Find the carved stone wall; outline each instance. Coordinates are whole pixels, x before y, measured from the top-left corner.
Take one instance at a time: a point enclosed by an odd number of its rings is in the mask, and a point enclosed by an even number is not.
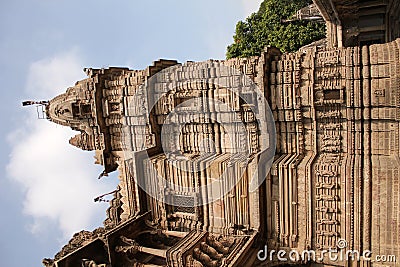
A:
[[[399,251],[399,183],[397,175],[399,166],[398,158],[399,100],[400,85],[399,72],[399,49],[400,39],[387,44],[345,48],[308,49],[304,52],[274,57],[271,62],[271,71],[269,75],[272,109],[276,120],[277,136],[277,155],[267,185],[271,200],[266,204],[270,207],[267,216],[273,219],[267,222],[267,237],[271,239],[270,243],[292,248],[321,250],[335,247],[339,238],[348,241],[348,249],[370,250],[377,254],[397,255]]]
[[[66,93],[51,100],[47,108],[47,115],[51,121],[71,127],[81,133],[70,140],[71,144],[86,150],[95,150],[98,163],[104,165],[106,173],[118,169],[120,182],[119,189],[107,213],[106,230],[112,233],[138,216],[151,210],[150,220],[161,229],[188,232],[197,229],[207,233],[246,237],[251,235],[272,248],[290,250],[314,249],[318,253],[325,249],[337,247],[338,240],[346,240],[348,249],[371,250],[375,254],[400,255],[399,167],[400,91],[400,39],[389,43],[358,47],[325,48],[309,47],[295,53],[282,54],[276,49],[268,48],[260,57],[205,62],[212,70],[218,71],[222,65],[238,69],[256,82],[270,104],[276,127],[276,154],[271,171],[267,173],[257,166],[259,162],[258,153],[266,146],[260,138],[262,129],[255,122],[255,113],[234,94],[223,88],[211,84],[181,83],[179,77],[166,76],[156,82],[154,92],[141,91],[140,85],[164,68],[176,65],[181,77],[194,77],[203,73],[194,63],[178,64],[174,61],[161,60],[145,70],[133,70],[114,68],[98,70],[87,69],[88,78],[68,89]],[[208,184],[227,167],[232,169],[231,178],[243,171],[244,177],[220,199],[212,201],[214,192],[197,190],[198,186]],[[200,95],[231,105],[233,111],[215,110],[209,102],[194,102],[193,106],[201,106],[201,112],[225,118],[224,125],[216,120],[195,118],[182,111],[191,109],[183,103]],[[250,153],[248,166],[241,171],[240,151],[223,137],[228,132],[239,146],[248,144]],[[160,194],[178,204],[170,205],[148,195],[137,183],[152,179],[158,182],[148,184],[152,193]],[[256,173],[267,176],[265,183],[255,192],[249,192],[249,180]],[[248,253],[250,263],[256,258],[247,241],[237,248],[238,253]],[[194,266],[208,262],[208,258],[199,252],[194,258],[184,258]],[[161,148],[160,134],[163,129],[171,139],[169,149]],[[209,162],[212,155],[213,165],[205,170],[193,171],[195,167]],[[166,89],[164,79],[176,81],[174,90]],[[237,134],[239,121],[246,126],[246,135]],[[327,259],[322,264],[345,266],[345,262],[332,262]],[[228,158],[238,154],[237,163],[228,165]],[[193,187],[193,192],[181,192],[179,187]],[[178,148],[191,160],[174,153]],[[184,128],[177,128],[176,120],[185,122]],[[177,113],[173,119],[167,117],[173,109]],[[268,261],[258,264],[275,265],[280,263]],[[206,204],[192,207],[194,202]]]

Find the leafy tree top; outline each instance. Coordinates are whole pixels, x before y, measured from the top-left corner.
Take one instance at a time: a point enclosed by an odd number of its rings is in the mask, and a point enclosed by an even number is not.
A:
[[[226,55],[228,59],[236,57],[246,57],[259,55],[267,45],[275,46],[283,52],[292,52],[297,50],[301,47],[325,37],[325,24],[312,21],[298,21],[282,22],[291,18],[299,10],[307,5],[311,4],[311,0],[264,0],[257,12],[252,14],[244,21],[239,21],[236,26],[236,32],[234,36],[234,43],[228,46]]]

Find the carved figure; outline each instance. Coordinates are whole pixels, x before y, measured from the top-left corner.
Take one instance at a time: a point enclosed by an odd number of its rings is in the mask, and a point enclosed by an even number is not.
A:
[[[193,256],[192,255],[188,255],[186,258],[186,267],[203,267],[203,264],[197,260],[193,258]]]
[[[207,241],[209,245],[213,247],[219,252],[225,255],[229,253],[229,247],[226,247],[220,242],[214,237],[216,236],[210,235],[207,237]]]
[[[222,259],[223,257],[223,255],[218,253],[217,250],[210,246],[205,242],[201,242],[200,246],[202,251],[208,255],[212,258],[218,260]]]
[[[49,258],[46,258],[42,260],[42,264],[46,267],[52,267],[56,266],[54,264],[54,260]]]
[[[193,251],[193,253],[196,259],[197,259],[208,267],[218,267],[219,265],[217,260],[213,260],[206,254],[202,252],[199,248],[195,248]]]
[[[82,265],[80,266],[85,267],[105,267],[108,265],[104,264],[98,264],[93,260],[86,259],[82,259]]]

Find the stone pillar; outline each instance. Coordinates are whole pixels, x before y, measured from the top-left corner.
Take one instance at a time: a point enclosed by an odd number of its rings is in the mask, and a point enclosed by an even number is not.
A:
[[[115,251],[119,253],[121,252],[123,253],[134,254],[138,252],[142,252],[156,256],[163,257],[161,258],[166,258],[166,254],[167,250],[150,248],[139,245],[136,241],[130,239],[125,237],[121,237],[121,240],[128,245],[122,246],[116,246]]]
[[[157,249],[151,248],[140,246],[136,246],[136,248],[135,249],[140,252],[142,252],[156,256],[163,257],[161,258],[166,258],[166,254],[167,250]]]
[[[170,236],[179,238],[183,238],[189,233],[185,232],[175,231],[163,230],[162,233],[168,236]]]
[[[137,263],[135,263],[131,266],[136,267],[160,267],[160,265],[150,264],[148,264],[136,262]]]

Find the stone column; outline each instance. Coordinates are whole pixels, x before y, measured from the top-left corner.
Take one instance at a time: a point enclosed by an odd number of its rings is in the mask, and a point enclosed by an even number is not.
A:
[[[175,231],[163,230],[162,233],[168,236],[170,236],[179,238],[183,238],[189,233],[185,232]]]
[[[148,264],[136,262],[137,263],[135,263],[131,266],[136,267],[160,267],[160,265],[150,264]]]
[[[130,245],[124,246],[117,246],[115,249],[116,252],[130,253],[134,254],[138,252],[142,252],[156,256],[163,257],[161,258],[166,258],[166,254],[167,250],[150,248],[142,246],[139,245],[136,241],[123,237],[121,238],[124,242]]]
[[[161,258],[166,258],[166,254],[167,250],[157,249],[151,248],[140,246],[136,246],[135,249],[140,252],[142,252],[156,256],[163,257]]]

